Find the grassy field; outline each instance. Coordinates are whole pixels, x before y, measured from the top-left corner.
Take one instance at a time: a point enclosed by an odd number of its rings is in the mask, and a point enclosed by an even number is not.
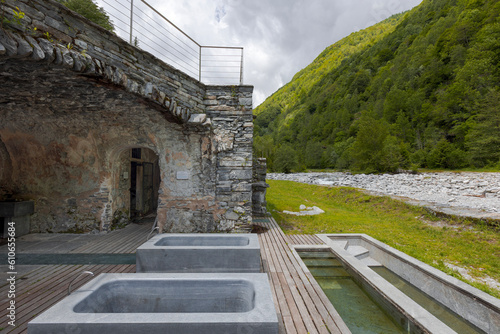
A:
[[[372,196],[352,188],[333,188],[302,184],[286,181],[276,181],[268,180],[270,187],[267,193],[268,210],[287,234],[344,233],[365,233],[403,252],[466,282],[500,299],[500,290],[493,289],[480,282],[467,280],[456,272],[448,268],[445,263],[465,268],[475,280],[489,278],[500,281],[500,228],[456,218],[440,218],[436,217],[423,208],[409,205],[403,202],[386,197]],[[320,215],[299,217],[280,213],[284,210],[298,211],[301,204],[308,206],[317,206],[326,212]]]

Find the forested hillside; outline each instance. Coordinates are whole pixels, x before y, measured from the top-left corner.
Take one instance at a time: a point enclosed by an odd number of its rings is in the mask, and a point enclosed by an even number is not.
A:
[[[500,2],[491,0],[424,0],[421,5],[404,14],[398,15],[367,29],[353,34],[326,49],[319,57],[255,110],[255,155],[268,158],[270,170],[288,171],[306,168],[336,168],[372,172],[393,171],[400,168],[428,167],[433,168],[448,168],[479,167],[500,165]]]

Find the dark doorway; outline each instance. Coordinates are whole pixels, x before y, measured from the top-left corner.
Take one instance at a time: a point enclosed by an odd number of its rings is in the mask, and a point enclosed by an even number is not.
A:
[[[153,211],[153,163],[143,163],[143,207],[145,214],[149,213],[149,212]]]
[[[160,171],[157,156],[151,151],[146,149],[145,148],[141,155],[141,149],[131,149],[130,176],[130,218],[140,218],[156,211],[158,204],[158,194],[160,182]]]
[[[134,161],[131,162],[130,187],[130,216],[131,218],[136,217],[137,213],[137,203],[136,199],[137,195],[137,167],[138,163]]]

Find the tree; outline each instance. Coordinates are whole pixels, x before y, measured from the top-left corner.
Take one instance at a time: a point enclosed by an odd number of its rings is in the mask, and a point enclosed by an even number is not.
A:
[[[306,166],[312,168],[321,168],[322,166],[322,158],[324,149],[323,148],[322,144],[316,141],[310,141],[308,142],[307,143],[306,148],[304,153]]]
[[[366,113],[364,113],[358,121],[358,130],[352,151],[353,165],[354,168],[361,171],[374,172],[382,172],[380,162],[381,156],[384,146],[384,142],[388,134],[388,128],[385,122],[375,119]]]
[[[265,135],[261,137],[255,137],[253,144],[254,157],[261,157],[266,158],[267,162],[268,169],[273,170],[274,163],[275,147],[273,139],[270,135]]]
[[[114,26],[109,16],[102,7],[98,7],[96,3],[92,0],[57,0],[61,3],[70,9],[76,12],[85,17],[91,21],[112,32],[114,32]]]
[[[451,143],[445,139],[441,139],[436,145],[429,153],[427,156],[427,165],[431,168],[446,168],[450,169],[463,168],[468,164],[467,157],[465,152],[457,148]]]
[[[276,171],[285,173],[289,173],[297,168],[298,164],[296,153],[292,146],[286,143],[281,145],[277,151],[275,160],[274,165]]]
[[[366,172],[395,172],[402,167],[406,167],[409,155],[407,145],[404,144],[394,136],[389,135],[389,126],[383,119],[379,120],[375,119],[371,115],[364,113],[358,121],[358,131],[352,147],[351,155],[354,169]]]
[[[466,137],[466,145],[469,149],[472,157],[472,161],[475,166],[479,167],[500,162],[500,114],[498,111],[498,106],[500,103],[500,92],[492,88],[484,99],[479,105],[479,108],[482,112],[469,121],[472,125],[470,130]]]
[[[381,152],[380,152],[378,164],[379,168],[379,171],[386,172],[397,172],[398,169],[405,167],[407,167],[408,157],[408,151],[406,147],[407,145],[402,144],[395,136],[390,135],[385,138],[383,143],[383,147]]]
[[[332,159],[334,159],[334,167],[341,169],[347,169],[351,165],[352,161],[351,155],[352,149],[353,144],[356,138],[350,137],[345,140],[335,143],[334,148],[335,155],[332,154]]]

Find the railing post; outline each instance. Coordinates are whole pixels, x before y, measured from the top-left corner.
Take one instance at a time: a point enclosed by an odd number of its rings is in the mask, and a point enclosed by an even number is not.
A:
[[[130,0],[131,4],[130,13],[130,44],[133,45],[133,9],[134,7],[133,0]]]
[[[245,49],[241,48],[241,55],[240,72],[240,85],[243,85],[243,70],[244,54],[244,50]]]
[[[199,49],[199,81],[202,82],[202,46],[200,46]]]

